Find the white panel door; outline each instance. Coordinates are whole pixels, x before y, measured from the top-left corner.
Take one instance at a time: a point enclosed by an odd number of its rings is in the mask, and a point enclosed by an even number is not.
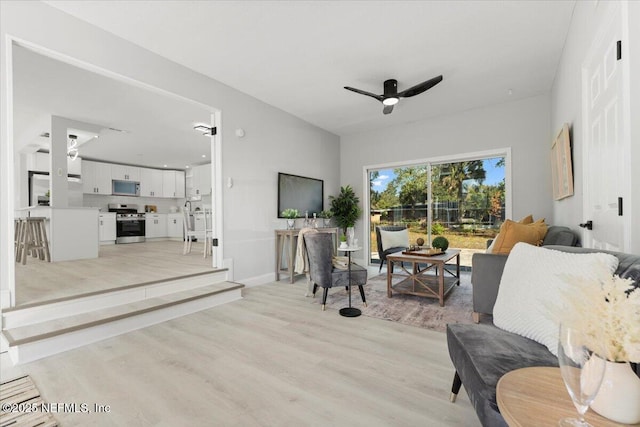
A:
[[[624,88],[625,58],[619,59],[619,42],[626,43],[622,36],[622,18],[619,3],[610,2],[611,10],[605,19],[584,64],[582,73],[584,133],[585,140],[583,165],[584,189],[584,222],[583,246],[624,252],[630,245],[626,239],[630,232],[630,221],[624,215],[624,205],[631,206],[628,161],[630,157],[630,147],[628,141],[628,123],[625,119],[625,98],[629,94]]]

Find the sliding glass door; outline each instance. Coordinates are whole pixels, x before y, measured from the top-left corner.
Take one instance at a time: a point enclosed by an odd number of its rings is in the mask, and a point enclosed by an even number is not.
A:
[[[462,249],[461,264],[469,266],[472,253],[485,251],[487,239],[493,238],[505,217],[505,156],[452,162],[430,163],[400,167],[369,170],[370,196],[370,259],[372,263],[379,263],[375,227],[382,225],[404,225],[409,228],[410,244],[416,244],[417,238],[423,238],[427,246],[435,236],[441,235],[449,239],[450,247]]]

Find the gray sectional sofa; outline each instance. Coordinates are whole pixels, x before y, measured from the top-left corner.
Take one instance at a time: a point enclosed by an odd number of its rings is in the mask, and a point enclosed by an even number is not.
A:
[[[545,346],[516,334],[495,327],[489,317],[483,317],[480,324],[447,324],[447,339],[450,356],[456,370],[452,390],[452,401],[454,401],[461,385],[463,385],[483,426],[497,427],[507,425],[500,413],[496,401],[496,388],[498,380],[506,373],[516,369],[533,366],[559,366],[556,357],[551,354]],[[640,287],[640,255],[575,247],[550,245],[546,248],[575,253],[604,252],[612,254],[619,259],[619,265],[615,273],[621,277],[634,279],[636,287]],[[494,279],[473,282],[474,302],[476,293],[482,293],[484,307],[482,312],[491,314],[497,296],[500,279],[507,256],[499,256],[493,261]],[[640,378],[640,364],[633,366]]]

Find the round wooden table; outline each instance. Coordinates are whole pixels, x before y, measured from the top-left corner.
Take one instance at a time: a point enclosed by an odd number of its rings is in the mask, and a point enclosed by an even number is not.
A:
[[[510,427],[541,426],[557,426],[559,420],[566,417],[577,418],[578,414],[565,386],[561,376],[559,368],[547,367],[531,367],[512,371],[504,375],[497,384],[496,398],[501,414]],[[601,416],[590,409],[586,413],[585,420],[594,426],[623,426],[623,424],[616,423]]]

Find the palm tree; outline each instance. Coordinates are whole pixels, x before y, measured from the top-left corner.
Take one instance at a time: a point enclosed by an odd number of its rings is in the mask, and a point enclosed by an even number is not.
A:
[[[462,220],[464,211],[463,207],[464,197],[464,181],[470,179],[476,180],[480,183],[485,180],[486,172],[483,166],[483,160],[475,160],[448,164],[442,168],[441,178],[441,182],[445,189],[451,194],[456,194],[458,203],[458,221]]]

